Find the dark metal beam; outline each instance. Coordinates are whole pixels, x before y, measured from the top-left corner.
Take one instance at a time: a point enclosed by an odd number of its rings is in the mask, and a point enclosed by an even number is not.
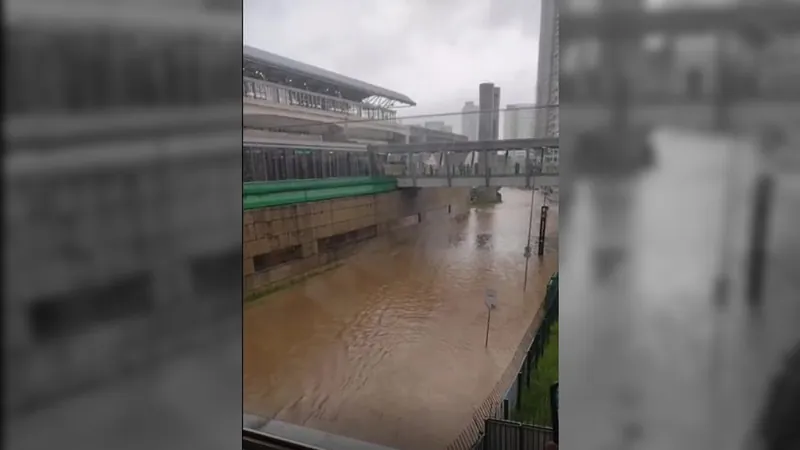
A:
[[[607,36],[617,38],[632,38],[659,32],[681,34],[720,31],[748,32],[761,29],[788,32],[800,32],[800,4],[785,4],[741,5],[733,7],[698,7],[659,11],[623,10],[606,13],[565,13],[560,16],[561,42],[566,41]]]
[[[559,147],[559,141],[558,137],[548,138],[513,139],[505,140],[477,141],[468,141],[441,143],[434,142],[430,143],[398,144],[376,145],[368,145],[369,151],[383,154],[386,153],[415,153],[449,151],[460,153],[466,153],[474,151],[503,151],[520,150],[534,148],[548,147],[555,148]]]

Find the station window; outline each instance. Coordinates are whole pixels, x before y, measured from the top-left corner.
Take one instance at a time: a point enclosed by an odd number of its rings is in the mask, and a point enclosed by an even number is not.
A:
[[[369,154],[364,151],[330,151],[315,149],[310,149],[259,147],[244,147],[243,164],[243,175],[244,181],[276,181],[296,179],[316,179],[342,177],[349,177],[370,176],[370,167]]]

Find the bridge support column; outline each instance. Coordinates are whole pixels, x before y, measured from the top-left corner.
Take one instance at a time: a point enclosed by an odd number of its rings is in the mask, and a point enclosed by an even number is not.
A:
[[[370,145],[368,147],[369,169],[369,175],[374,176],[383,175],[377,163],[374,150],[374,146]]]
[[[450,155],[448,151],[444,151],[444,157],[446,172],[448,183],[448,187],[452,187],[452,176],[453,176],[451,164],[450,159]]]
[[[489,152],[486,150],[483,151],[484,158],[481,167],[483,169],[485,177],[485,181],[487,189],[489,188],[490,179],[491,173],[490,168],[493,161],[490,156]]]
[[[531,149],[526,149],[525,165],[526,183],[526,187],[532,189],[533,185],[531,166]]]
[[[413,184],[416,188],[417,184],[417,172],[418,158],[418,154],[411,153],[408,157],[410,172],[410,174],[413,180]]]

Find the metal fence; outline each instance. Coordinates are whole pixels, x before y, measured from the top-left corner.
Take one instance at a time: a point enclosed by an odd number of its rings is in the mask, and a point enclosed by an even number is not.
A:
[[[473,448],[473,450],[544,450],[547,443],[553,440],[553,430],[550,428],[496,419],[487,419],[485,426],[485,433],[479,441]]]

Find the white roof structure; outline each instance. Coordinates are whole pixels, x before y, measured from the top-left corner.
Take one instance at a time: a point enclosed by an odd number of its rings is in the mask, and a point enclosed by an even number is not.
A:
[[[251,60],[297,73],[301,75],[331,83],[357,91],[363,92],[365,98],[376,96],[413,106],[417,106],[415,102],[405,95],[358,80],[327,70],[281,56],[251,46],[243,45],[243,58]]]

